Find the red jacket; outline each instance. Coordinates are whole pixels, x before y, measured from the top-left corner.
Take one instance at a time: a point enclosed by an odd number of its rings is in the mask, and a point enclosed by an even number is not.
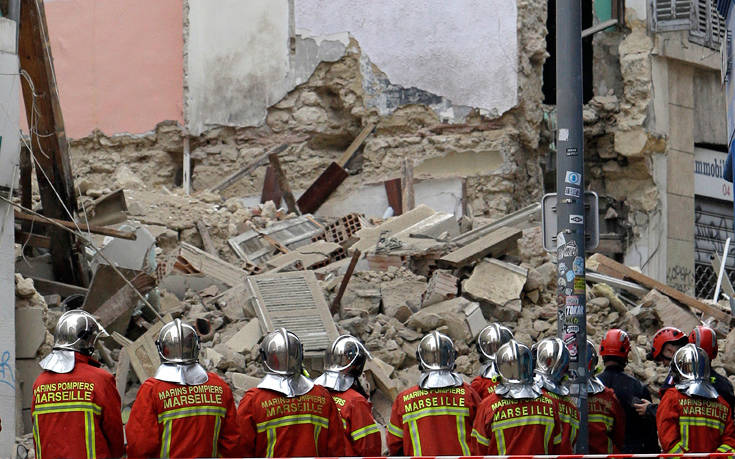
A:
[[[499,383],[499,377],[490,378],[486,378],[482,376],[477,376],[472,380],[470,384],[473,389],[480,395],[481,399],[484,399],[490,395],[495,392],[495,388]]]
[[[589,454],[610,454],[620,452],[624,444],[625,438],[625,416],[624,411],[617,398],[613,390],[609,388],[605,388],[603,392],[588,396]]]
[[[561,425],[558,410],[558,402],[549,396],[548,392],[544,390],[542,396],[535,399],[521,399],[503,398],[495,393],[484,399],[480,405],[474,424],[472,435],[472,455],[537,455],[554,453],[561,438]]]
[[[721,395],[715,400],[693,397],[683,394],[674,388],[669,388],[664,394],[658,407],[656,421],[660,443],[665,453],[712,452],[735,452],[735,429],[728,404]]]
[[[246,457],[298,457],[345,456],[345,435],[338,409],[327,389],[315,385],[308,393],[297,397],[288,398],[277,392],[266,389],[253,388],[247,391],[238,407],[238,417],[240,432],[241,450]]]
[[[476,412],[481,400],[479,396],[466,382],[463,386],[425,390],[414,386],[400,393],[393,404],[387,438],[388,448],[391,455],[417,456],[443,456],[470,455],[469,438]]]
[[[65,374],[43,371],[36,380],[33,386],[33,398],[31,408],[36,455],[37,459],[62,458],[102,458],[121,457],[125,453],[121,415],[121,400],[116,388],[114,376],[99,367],[99,363],[84,355],[75,352],[76,361],[74,369],[70,372]]]
[[[127,450],[129,458],[166,457],[213,457],[238,455],[239,437],[233,396],[229,386],[216,374],[208,372],[208,381],[204,384],[189,386],[149,378],[141,386],[134,402],[126,428],[128,446]]]
[[[568,396],[560,396],[548,391],[548,397],[556,400],[558,407],[559,418],[561,422],[561,438],[555,440],[556,449],[555,450],[557,454],[573,454],[580,425],[579,418],[579,412],[577,407],[572,398]]]
[[[355,390],[351,388],[343,392],[330,392],[341,416],[347,440],[345,444],[346,456],[359,456],[363,457],[380,456],[382,451],[382,443],[380,429],[372,415],[372,405],[365,397]]]

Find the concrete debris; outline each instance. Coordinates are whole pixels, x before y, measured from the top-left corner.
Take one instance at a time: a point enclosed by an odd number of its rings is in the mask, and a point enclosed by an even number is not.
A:
[[[676,304],[668,297],[653,289],[643,299],[643,307],[649,306],[653,307],[658,317],[662,323],[684,330],[691,330],[701,323],[698,318],[693,314],[682,307]]]
[[[258,319],[252,319],[224,344],[234,352],[243,353],[249,353],[258,343],[262,335],[260,325]]]
[[[510,320],[520,312],[521,308],[520,297],[528,277],[526,268],[520,268],[516,270],[509,269],[508,266],[493,260],[488,260],[480,263],[476,266],[471,276],[462,283],[463,291],[471,298],[489,305],[493,306],[493,313],[502,319]]]
[[[423,308],[442,301],[454,298],[457,294],[458,288],[458,278],[446,270],[436,270],[432,275],[427,286],[421,297],[421,307]]]

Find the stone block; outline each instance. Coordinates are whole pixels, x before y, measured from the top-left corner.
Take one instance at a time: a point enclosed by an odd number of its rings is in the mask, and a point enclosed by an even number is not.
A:
[[[229,339],[224,345],[234,352],[243,353],[249,353],[252,348],[257,345],[262,335],[258,319],[252,319]]]
[[[243,373],[233,372],[231,374],[232,384],[234,388],[239,390],[246,391],[251,388],[255,387],[260,383],[261,379],[256,377],[251,376]]]
[[[463,290],[467,295],[473,299],[486,302],[501,308],[507,305],[514,300],[520,299],[520,296],[527,279],[527,271],[525,275],[489,261],[484,261],[476,266],[471,276],[462,283]]]
[[[693,86],[694,82],[694,66],[689,64],[674,60],[668,61],[668,79],[669,103],[689,108],[694,108],[694,90]]]
[[[461,297],[449,300],[441,302],[422,309],[411,316],[406,323],[408,327],[422,333],[444,327],[448,335],[455,341],[471,341],[486,324],[478,304]]]
[[[386,315],[393,317],[404,323],[418,307],[423,293],[426,287],[426,283],[422,281],[396,279],[396,280],[385,282],[381,284],[381,293],[383,304],[383,308]]]
[[[695,228],[694,221],[694,196],[688,197],[667,193],[667,220],[668,230],[667,234],[668,238],[686,241],[693,241]]]
[[[655,290],[652,290],[642,299],[644,306],[649,306],[654,308],[656,314],[663,324],[667,326],[672,326],[684,331],[688,331],[700,324],[698,318],[688,310],[676,304],[668,297]]]
[[[694,196],[694,157],[692,154],[671,149],[667,156],[667,192],[679,195],[690,196]]]
[[[693,153],[694,149],[694,109],[669,104],[669,121],[670,125],[669,136],[669,140],[668,144],[671,149],[675,149],[680,151]]]
[[[43,320],[43,309],[39,307],[29,307],[25,308],[15,309],[16,350],[16,358],[21,359],[32,359],[36,357],[36,353],[45,339],[46,330]]]

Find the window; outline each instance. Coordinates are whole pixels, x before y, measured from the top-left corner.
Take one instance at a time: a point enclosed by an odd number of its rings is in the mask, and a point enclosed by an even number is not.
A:
[[[690,28],[690,13],[692,0],[653,0],[653,10],[654,30],[658,32],[676,30],[686,30]]]
[[[720,49],[720,45],[726,33],[725,21],[719,14],[717,10],[717,0],[691,0],[692,5],[691,24],[689,38],[692,42],[715,49]]]

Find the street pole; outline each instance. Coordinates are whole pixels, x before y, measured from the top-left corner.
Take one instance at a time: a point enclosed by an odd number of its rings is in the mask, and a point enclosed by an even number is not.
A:
[[[580,416],[580,424],[575,451],[580,455],[588,452],[587,396],[586,387],[587,375],[586,362],[586,295],[585,272],[585,217],[584,194],[583,128],[582,30],[581,0],[556,0],[556,30],[557,140],[557,229],[557,245],[559,304],[560,337],[566,342],[572,356],[571,370],[574,377],[571,392],[577,399]]]

